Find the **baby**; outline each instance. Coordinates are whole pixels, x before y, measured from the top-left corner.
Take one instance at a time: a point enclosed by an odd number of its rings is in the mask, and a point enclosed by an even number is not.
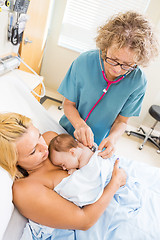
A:
[[[75,140],[71,135],[67,134],[61,134],[56,136],[56,137],[52,139],[49,145],[49,156],[50,160],[54,165],[61,166],[64,170],[68,170],[68,174],[72,174],[75,170],[79,169],[86,165],[89,161],[92,155],[93,155],[93,151],[87,147]]]
[[[66,134],[62,134],[55,136],[51,141],[49,145],[49,157],[51,161],[54,165],[61,166],[63,169],[68,171],[69,176],[61,181],[54,189],[57,193],[73,202],[81,207],[92,203],[98,200],[103,192],[104,188],[110,181],[115,163],[118,159],[116,155],[109,159],[104,159],[98,155],[99,151],[94,152],[90,149],[77,141],[70,135]],[[118,190],[114,196],[114,200],[120,204],[125,205],[131,207],[128,209],[138,209],[140,205],[140,199],[141,190],[139,190],[140,186],[136,178],[130,177],[128,175],[126,183],[123,187]],[[73,174],[72,174],[76,169],[81,169]]]
[[[78,206],[82,207],[97,201],[103,192],[104,188],[110,181],[114,167],[114,163],[118,160],[117,156],[113,156],[112,158],[108,159],[104,159],[98,155],[99,151],[94,152],[90,149],[77,141],[70,135],[66,134],[60,134],[51,140],[49,147],[49,151],[50,153],[49,157],[52,163],[55,165],[61,166],[63,169],[68,171],[69,176],[61,181],[54,189],[57,193],[73,202]],[[126,183],[123,187],[118,190],[114,196],[114,200],[120,205],[127,206],[127,210],[130,214],[141,206],[141,188],[136,178],[130,177],[128,175]],[[72,174],[76,169],[81,169],[73,174]]]

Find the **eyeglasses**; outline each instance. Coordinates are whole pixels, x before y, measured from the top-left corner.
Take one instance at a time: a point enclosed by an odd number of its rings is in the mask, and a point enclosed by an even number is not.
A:
[[[115,60],[112,59],[108,57],[106,57],[105,62],[106,62],[111,65],[114,66],[116,66],[120,65],[121,69],[128,71],[130,71],[134,70],[137,66],[138,65],[134,65],[133,67],[126,64],[121,64]]]

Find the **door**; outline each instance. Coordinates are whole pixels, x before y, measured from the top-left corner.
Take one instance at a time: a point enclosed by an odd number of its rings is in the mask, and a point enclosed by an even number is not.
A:
[[[40,73],[42,59],[46,40],[49,21],[49,16],[51,5],[52,0],[31,0],[29,6],[27,13],[28,17],[29,15],[29,20],[27,21],[23,36],[23,39],[20,48],[19,52],[22,59],[38,74]],[[24,71],[31,72],[22,62],[19,69]]]

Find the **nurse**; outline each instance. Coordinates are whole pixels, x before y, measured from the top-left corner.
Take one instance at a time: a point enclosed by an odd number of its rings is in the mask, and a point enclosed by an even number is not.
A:
[[[60,120],[60,124],[66,129],[68,133],[72,135],[86,146],[91,148],[94,142],[99,146],[99,150],[104,150],[98,154],[104,158],[110,158],[114,152],[116,143],[119,138],[124,132],[129,118],[133,116],[139,116],[143,99],[145,94],[146,86],[146,78],[140,66],[146,66],[152,58],[158,55],[158,44],[149,22],[142,14],[130,11],[125,13],[121,13],[111,18],[105,25],[100,27],[98,33],[96,40],[96,44],[98,49],[89,51],[81,54],[72,64],[60,86],[58,92],[64,96],[64,115]]]

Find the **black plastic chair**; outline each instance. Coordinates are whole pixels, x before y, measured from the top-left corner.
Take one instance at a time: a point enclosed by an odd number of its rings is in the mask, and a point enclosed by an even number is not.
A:
[[[140,145],[139,150],[142,150],[144,145],[147,141],[149,141],[153,144],[158,148],[157,153],[160,153],[160,136],[156,136],[152,135],[152,133],[154,129],[158,122],[160,122],[160,106],[156,105],[152,105],[149,109],[149,112],[152,117],[156,120],[152,127],[150,129],[148,133],[147,134],[141,126],[137,131],[139,132],[129,131],[126,131],[127,135],[129,136],[131,135],[144,139],[143,143]],[[141,130],[142,132],[141,134],[140,132]]]

